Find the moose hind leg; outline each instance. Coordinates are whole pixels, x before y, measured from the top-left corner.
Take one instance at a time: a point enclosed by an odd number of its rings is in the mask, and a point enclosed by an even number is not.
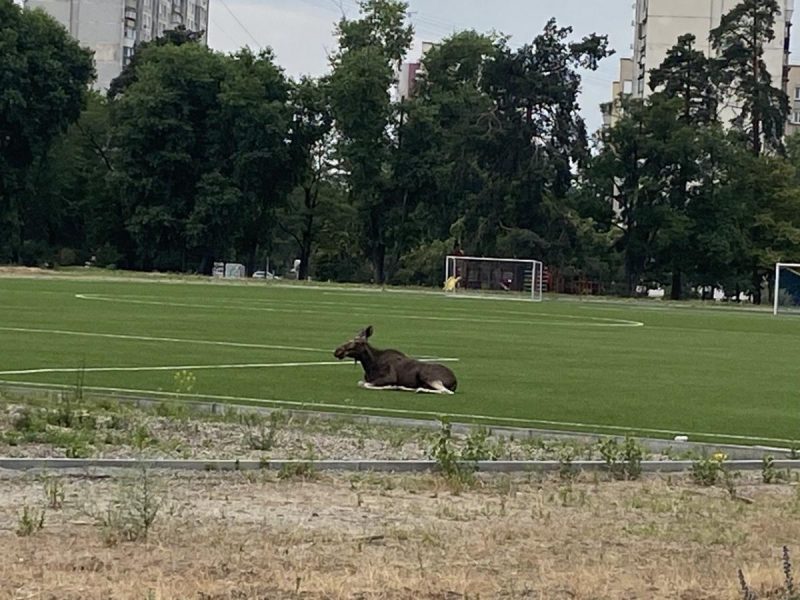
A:
[[[416,390],[419,392],[427,393],[446,394],[454,394],[454,392],[449,389],[443,384],[441,380],[432,380],[434,381],[425,382],[425,384],[430,387],[421,387]]]

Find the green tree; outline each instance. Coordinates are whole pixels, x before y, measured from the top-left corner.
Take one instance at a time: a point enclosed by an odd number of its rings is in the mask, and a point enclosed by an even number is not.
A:
[[[718,104],[717,89],[712,80],[712,63],[703,52],[695,48],[696,37],[692,34],[686,34],[679,37],[677,43],[669,49],[663,62],[650,72],[649,86],[653,92],[657,91],[668,98],[681,98],[680,114],[681,120],[688,124],[697,125],[716,121]]]
[[[18,260],[20,256],[25,210],[21,203],[21,197],[27,185],[32,165],[44,159],[53,140],[79,117],[87,85],[94,77],[91,51],[81,48],[56,21],[41,10],[24,10],[9,0],[0,0],[0,110],[0,261]]]
[[[196,269],[209,274],[214,259],[240,259],[253,266],[271,241],[277,207],[283,202],[294,180],[288,141],[290,124],[287,81],[268,51],[255,55],[245,49],[230,57],[215,53],[198,44],[150,46],[138,65],[134,80],[116,100],[113,109],[116,152],[114,179],[121,192],[121,211],[131,246],[133,265],[142,268]]]
[[[674,124],[663,122],[662,146],[656,149],[658,157],[650,157],[661,164],[663,185],[667,191],[670,212],[661,233],[658,253],[660,266],[671,274],[671,298],[675,300],[682,298],[683,274],[693,267],[688,238],[690,231],[689,211],[693,202],[697,202],[707,189],[698,183],[702,175],[704,158],[699,151],[703,146],[699,138],[704,135],[704,128],[717,120],[717,90],[711,80],[711,62],[703,53],[694,48],[695,36],[688,34],[680,37],[659,67],[651,71],[649,86],[656,92],[650,97],[648,105],[651,110],[657,110],[657,105],[668,102],[678,118]]]
[[[333,60],[333,72],[331,76],[331,103],[340,139],[338,146],[341,163],[347,174],[347,182],[351,200],[357,208],[362,223],[363,248],[373,266],[373,279],[380,284],[385,280],[385,263],[388,233],[391,226],[388,216],[397,199],[389,187],[391,155],[396,143],[397,106],[391,101],[390,88],[394,79],[394,71],[407,51],[412,39],[412,28],[406,24],[407,3],[396,0],[364,0],[360,3],[361,15],[357,20],[342,19],[338,26],[340,50]]]
[[[300,261],[298,279],[306,279],[310,271],[310,264],[322,225],[322,219],[326,210],[334,210],[331,201],[339,196],[339,184],[335,175],[333,120],[329,102],[328,83],[326,79],[316,80],[304,78],[294,86],[291,95],[293,114],[291,137],[291,152],[298,179],[298,185],[289,197],[289,202],[279,215],[278,222],[282,230],[295,242]]]
[[[558,26],[552,19],[531,43],[512,51],[504,39],[498,40],[496,53],[485,63],[481,79],[482,88],[493,104],[483,120],[485,131],[481,140],[478,162],[485,176],[485,183],[476,194],[465,216],[467,229],[473,232],[474,251],[489,255],[497,253],[540,257],[556,268],[568,259],[573,220],[568,216],[567,200],[575,170],[588,159],[588,145],[585,124],[579,113],[578,97],[581,83],[579,68],[595,69],[599,61],[610,54],[605,36],[591,35],[578,42],[570,42],[571,28]]]
[[[42,251],[52,254],[48,249],[62,249],[55,258],[58,263],[89,259],[103,245],[114,240],[114,233],[119,231],[118,211],[110,209],[110,197],[105,180],[112,169],[109,127],[109,108],[105,97],[95,91],[87,95],[87,104],[79,119],[54,140],[47,154],[32,165],[27,188],[23,195],[23,237],[29,245],[35,241],[41,243]],[[43,257],[23,251],[24,258],[34,263]]]
[[[714,62],[716,73],[723,95],[736,103],[738,113],[733,123],[746,137],[751,151],[755,154],[761,154],[763,147],[780,150],[789,108],[787,96],[781,89],[773,85],[773,75],[769,73],[764,61],[765,47],[775,39],[775,21],[781,10],[777,0],[742,0],[733,9],[723,15],[719,26],[712,30],[710,36],[713,48],[718,55]],[[782,73],[774,74],[780,80]]]
[[[137,73],[139,65],[149,60],[147,50],[148,48],[169,45],[178,46],[188,43],[199,44],[202,38],[203,31],[194,32],[186,29],[184,25],[180,25],[173,30],[167,30],[160,36],[152,40],[135,44],[135,50],[130,60],[123,68],[120,74],[110,82],[107,96],[112,100],[122,93],[133,83],[137,80]]]

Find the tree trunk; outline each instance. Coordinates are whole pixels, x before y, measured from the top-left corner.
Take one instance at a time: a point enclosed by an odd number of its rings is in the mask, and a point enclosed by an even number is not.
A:
[[[753,303],[756,305],[760,305],[762,302],[761,285],[761,278],[759,273],[757,269],[754,269],[752,277],[753,285]]]
[[[672,281],[670,298],[673,300],[680,300],[682,296],[682,275],[679,270],[675,269],[672,273]]]
[[[372,254],[373,272],[374,282],[381,285],[385,282],[385,244],[380,243],[375,245]]]

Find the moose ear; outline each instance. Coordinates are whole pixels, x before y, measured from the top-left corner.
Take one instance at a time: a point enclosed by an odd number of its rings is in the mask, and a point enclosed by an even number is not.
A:
[[[363,331],[363,337],[368,338],[373,334],[373,327],[374,326],[370,325]]]

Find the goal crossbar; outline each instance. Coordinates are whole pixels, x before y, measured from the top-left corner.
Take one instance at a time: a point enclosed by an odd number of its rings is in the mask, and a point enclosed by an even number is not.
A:
[[[780,281],[781,269],[797,269],[796,275],[800,275],[800,263],[787,263],[779,262],[775,265],[773,298],[773,316],[778,314],[780,292]]]

